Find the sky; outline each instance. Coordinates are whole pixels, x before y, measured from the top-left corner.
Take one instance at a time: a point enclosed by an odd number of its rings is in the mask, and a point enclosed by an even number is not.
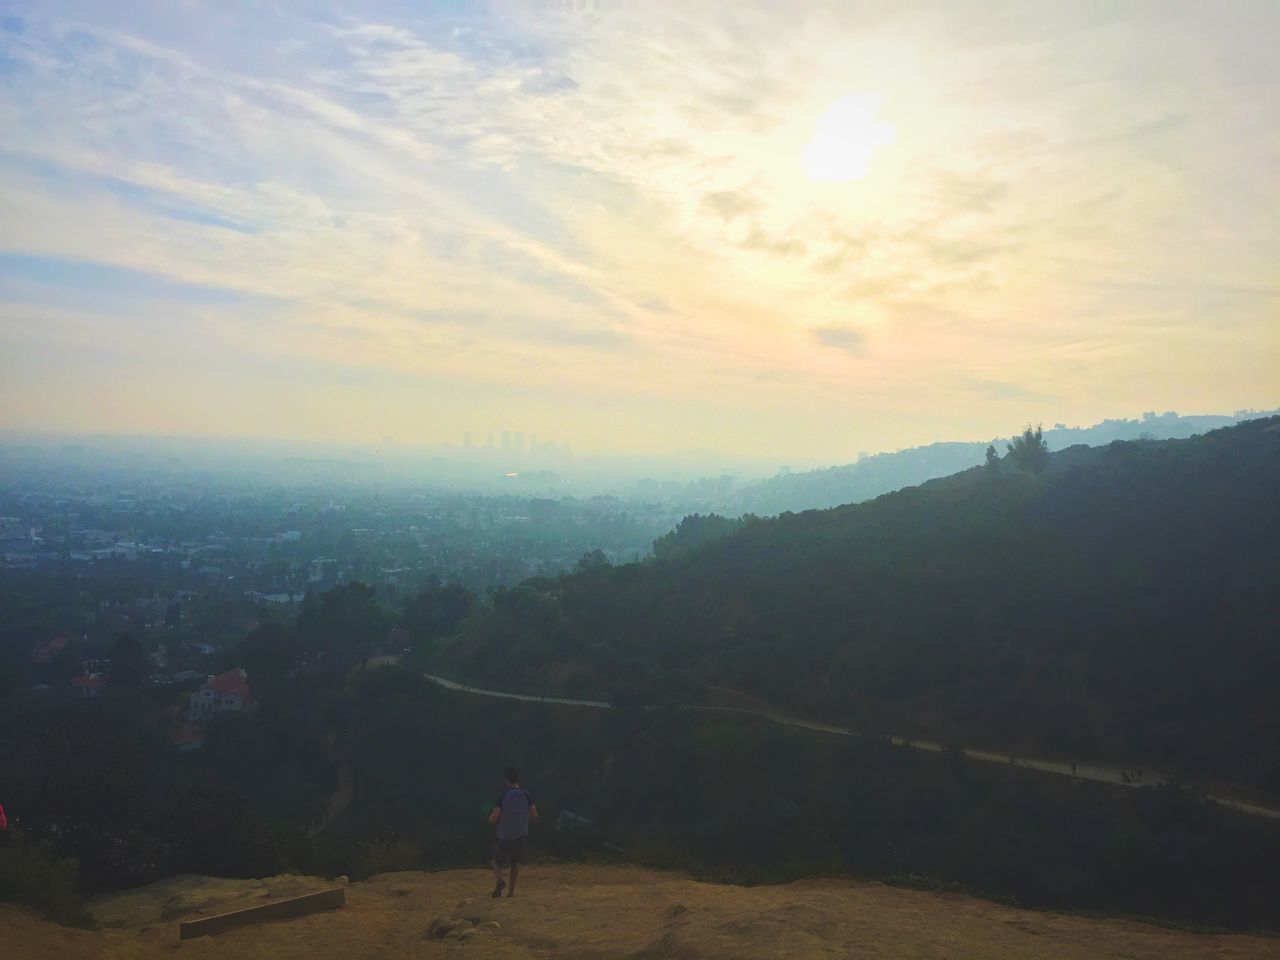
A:
[[[596,453],[649,454],[688,449],[845,462],[857,451],[1012,434],[1027,422],[1082,424],[1154,410],[1220,412],[1280,406],[1280,3],[1263,0],[1222,3],[664,3],[342,3],[145,0],[123,3],[0,0],[0,429],[440,444],[515,429]]]

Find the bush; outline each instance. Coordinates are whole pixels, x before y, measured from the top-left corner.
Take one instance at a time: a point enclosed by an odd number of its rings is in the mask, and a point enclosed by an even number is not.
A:
[[[75,887],[80,864],[74,859],[57,855],[49,843],[28,841],[21,834],[12,836],[0,849],[0,900],[31,905],[52,921],[88,927],[92,925],[92,919],[84,909]]]
[[[395,839],[397,840],[374,841],[367,844],[357,844],[351,855],[351,877],[362,880],[377,874],[409,870],[421,870],[424,865],[422,850],[410,839]]]

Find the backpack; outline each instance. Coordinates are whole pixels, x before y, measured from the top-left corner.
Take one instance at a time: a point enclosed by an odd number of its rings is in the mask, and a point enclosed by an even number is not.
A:
[[[498,826],[498,836],[504,840],[528,835],[529,812],[529,795],[525,789],[517,787],[509,787],[504,792],[501,799],[501,814]]]

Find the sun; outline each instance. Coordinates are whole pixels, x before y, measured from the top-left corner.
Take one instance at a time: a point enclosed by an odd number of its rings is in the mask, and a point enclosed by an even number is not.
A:
[[[837,100],[816,120],[812,139],[803,152],[802,165],[810,180],[825,182],[841,182],[860,179],[868,174],[872,158],[876,150],[891,143],[894,136],[894,127],[876,119],[882,98],[872,94],[849,94]]]

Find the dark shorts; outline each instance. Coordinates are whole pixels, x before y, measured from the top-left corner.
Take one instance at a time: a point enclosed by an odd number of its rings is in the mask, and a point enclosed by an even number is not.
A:
[[[523,836],[509,839],[495,838],[492,851],[493,860],[501,864],[518,865],[522,857],[526,837]]]

